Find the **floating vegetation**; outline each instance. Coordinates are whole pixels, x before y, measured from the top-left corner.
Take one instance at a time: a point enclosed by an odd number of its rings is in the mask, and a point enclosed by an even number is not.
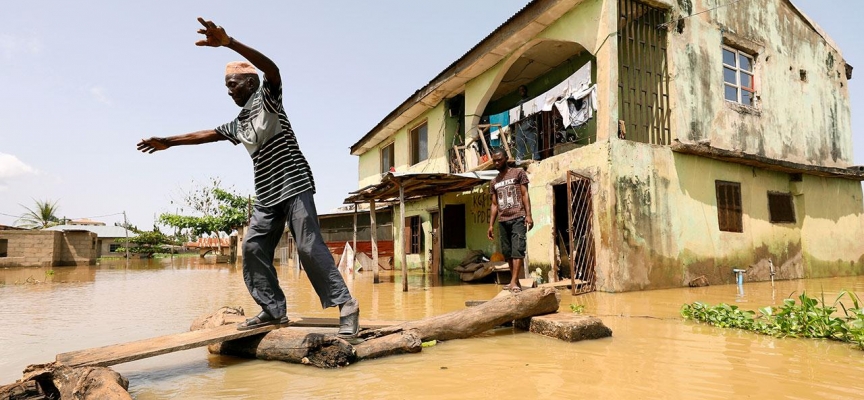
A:
[[[583,311],[584,313],[585,305],[579,304],[581,305],[574,304],[570,304],[569,306],[572,312],[576,314],[581,314]]]
[[[736,328],[776,337],[795,337],[827,339],[852,343],[864,351],[864,313],[858,295],[842,290],[832,304],[827,306],[823,294],[820,299],[808,297],[805,292],[799,296],[797,301],[792,298],[786,298],[781,306],[758,308],[758,316],[756,311],[743,310],[736,306],[723,303],[713,306],[699,302],[683,305],[681,311],[683,317],[723,328]],[[844,300],[849,302],[852,307],[847,307]]]

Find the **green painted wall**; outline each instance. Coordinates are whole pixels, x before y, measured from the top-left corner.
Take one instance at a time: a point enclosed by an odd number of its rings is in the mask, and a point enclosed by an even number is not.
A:
[[[449,146],[445,138],[445,106],[442,102],[411,122],[395,133],[392,138],[381,143],[374,149],[370,150],[359,156],[359,188],[379,183],[381,174],[380,167],[380,150],[394,142],[394,150],[395,168],[397,172],[446,172],[448,167],[447,152]],[[428,148],[428,159],[413,165],[409,165],[410,149],[409,136],[408,131],[424,123],[427,122]]]

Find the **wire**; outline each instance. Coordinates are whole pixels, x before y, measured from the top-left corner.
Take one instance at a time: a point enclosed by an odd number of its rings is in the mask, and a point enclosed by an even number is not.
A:
[[[726,4],[725,4],[706,10],[696,13],[691,14],[668,22],[660,24],[656,27],[659,29],[665,29],[669,25],[676,23],[679,21],[698,15],[712,11],[735,4],[744,0],[735,0],[731,2]]]
[[[441,126],[437,135],[436,143],[432,150],[429,154],[430,156],[435,153],[441,144],[443,140],[443,132],[446,125],[446,117],[442,121]],[[427,158],[427,162],[423,169],[422,169],[421,173],[425,173],[432,163]],[[445,151],[445,158],[447,155]]]
[[[121,212],[117,213],[102,215],[83,217],[76,217],[74,218],[64,217],[64,219],[69,220],[90,219],[107,217],[112,216],[122,215],[125,213]],[[19,218],[19,219],[23,216],[21,215],[13,215],[4,213],[0,213],[0,215],[15,218]]]

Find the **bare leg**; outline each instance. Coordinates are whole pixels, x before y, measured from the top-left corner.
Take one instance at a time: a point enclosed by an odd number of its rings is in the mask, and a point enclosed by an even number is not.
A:
[[[509,259],[508,262],[510,264],[511,276],[510,288],[517,288],[521,289],[521,286],[519,282],[519,275],[522,269],[523,259],[519,258],[514,259]]]

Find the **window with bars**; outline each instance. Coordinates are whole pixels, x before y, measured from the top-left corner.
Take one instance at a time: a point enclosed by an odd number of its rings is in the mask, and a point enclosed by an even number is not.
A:
[[[790,193],[785,193],[769,192],[768,195],[770,222],[775,223],[796,223],[793,198]]]
[[[753,56],[739,50],[724,45],[722,49],[723,58],[724,98],[729,101],[749,106],[754,106],[754,87]]]
[[[389,144],[381,149],[381,164],[380,173],[386,173],[391,171],[395,165],[394,158],[394,143]]]
[[[717,180],[715,186],[717,199],[718,221],[720,231],[733,232],[743,232],[742,212],[740,183],[721,181]]]
[[[409,132],[411,152],[411,165],[416,164],[427,159],[428,157],[428,128],[426,123],[423,124],[413,129]]]
[[[405,218],[404,237],[404,241],[405,245],[404,250],[406,254],[420,254],[423,240],[422,223],[420,216],[413,216]]]

